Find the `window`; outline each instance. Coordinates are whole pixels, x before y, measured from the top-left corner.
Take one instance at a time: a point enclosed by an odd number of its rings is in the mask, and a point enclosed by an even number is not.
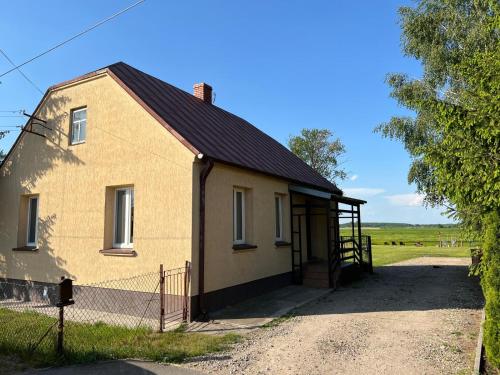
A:
[[[133,188],[120,188],[115,190],[114,230],[113,245],[116,248],[133,248],[133,232],[134,210],[134,192]]]
[[[245,243],[245,194],[244,190],[240,189],[234,189],[233,217],[233,240],[234,244],[241,244]]]
[[[38,222],[38,196],[28,197],[27,227],[27,239],[26,244],[29,246],[37,246]]]
[[[71,144],[77,144],[84,143],[86,139],[86,133],[87,111],[86,107],[81,109],[75,110],[72,111],[71,126]]]
[[[283,198],[281,195],[276,195],[275,198],[275,238],[278,242],[283,240]]]

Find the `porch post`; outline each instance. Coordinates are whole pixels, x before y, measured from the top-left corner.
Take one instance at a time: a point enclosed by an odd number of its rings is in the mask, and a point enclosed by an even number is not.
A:
[[[310,261],[312,257],[312,249],[311,228],[311,210],[310,203],[306,202],[305,212],[306,218],[305,216],[306,224],[306,236],[307,256],[307,260]]]
[[[354,219],[354,207],[351,203],[351,232],[352,240],[354,241],[355,237]],[[354,243],[353,242],[353,247],[354,245]]]
[[[363,260],[363,251],[362,242],[361,223],[360,206],[361,205],[357,204],[357,212],[358,222],[357,226],[358,230],[359,250],[360,260],[360,266],[362,266]]]
[[[334,287],[333,273],[333,269],[332,265],[333,261],[332,256],[332,252],[331,229],[331,220],[330,213],[331,215],[330,206],[330,201],[327,201],[325,206],[326,212],[326,219],[327,241],[327,251],[328,271],[329,283],[329,287],[332,288]]]

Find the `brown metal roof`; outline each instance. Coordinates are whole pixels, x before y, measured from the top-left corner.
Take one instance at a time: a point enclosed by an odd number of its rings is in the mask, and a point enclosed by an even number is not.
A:
[[[202,100],[161,80],[121,62],[114,64],[49,88],[44,97],[53,89],[107,72],[154,117],[187,147],[195,154],[199,153],[220,162],[283,178],[295,182],[329,191],[338,194],[343,194],[336,186],[327,180],[278,142],[245,120],[214,105],[206,103]],[[18,142],[17,139],[9,154]],[[1,168],[8,157],[0,164]]]
[[[161,80],[138,70],[122,62],[108,66],[109,71],[147,106],[151,109],[170,127],[195,149],[206,156],[221,162],[250,169],[341,194],[339,189],[315,171],[281,144],[243,119],[224,110],[214,105],[206,103],[192,95]]]

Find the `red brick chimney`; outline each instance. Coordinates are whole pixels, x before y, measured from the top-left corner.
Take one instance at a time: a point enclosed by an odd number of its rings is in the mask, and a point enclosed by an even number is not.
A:
[[[212,104],[212,87],[209,85],[205,83],[197,83],[196,85],[195,83],[193,87],[194,91],[194,96],[203,100],[205,103]]]

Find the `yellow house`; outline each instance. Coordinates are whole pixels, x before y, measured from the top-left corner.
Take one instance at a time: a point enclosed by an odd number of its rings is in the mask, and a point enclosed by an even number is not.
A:
[[[0,278],[11,280],[28,280],[33,283],[56,283],[63,275],[83,284],[122,278],[157,270],[161,263],[167,269],[183,266],[187,260],[192,264],[190,295],[191,317],[267,290],[294,282],[334,288],[343,267],[364,266],[371,263],[368,239],[360,234],[360,205],[366,202],[343,196],[341,191],[277,142],[244,120],[212,104],[212,88],[206,84],[196,84],[192,95],[121,62],[49,88],[0,167]],[[344,216],[352,220],[352,236],[340,237],[339,220]]]

